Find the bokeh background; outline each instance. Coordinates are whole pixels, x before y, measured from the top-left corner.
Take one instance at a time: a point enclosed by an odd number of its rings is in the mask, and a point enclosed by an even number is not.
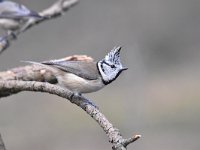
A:
[[[86,54],[91,56],[96,60],[103,58],[105,54],[115,46],[122,45],[123,49],[121,53],[123,65],[129,67],[128,71],[124,72],[116,81],[99,92],[88,94],[86,96],[93,100],[114,125],[119,128],[124,137],[129,137],[135,134],[141,134],[142,138],[128,147],[129,149],[142,150],[146,149],[151,150],[200,150],[200,66],[200,0],[80,0],[80,3],[60,18],[43,23],[33,28],[20,36],[16,42],[14,42],[10,48],[0,56],[0,70],[4,70],[23,65],[19,60],[30,60],[39,61],[58,58],[74,54]],[[63,150],[67,149],[78,150],[93,150],[112,149],[105,134],[99,126],[84,112],[74,105],[59,97],[43,93],[24,92],[22,93],[1,99],[0,108],[0,130],[7,148],[11,150]],[[24,4],[34,10],[40,11],[46,8],[52,4],[55,0],[15,0]]]

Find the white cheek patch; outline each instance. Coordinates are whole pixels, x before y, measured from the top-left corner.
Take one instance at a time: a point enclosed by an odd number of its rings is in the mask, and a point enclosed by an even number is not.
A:
[[[99,62],[98,64],[98,68],[103,80],[106,82],[108,82],[112,80],[116,77],[117,73],[118,73],[117,68],[112,68],[109,66],[105,64],[102,63],[104,62]]]

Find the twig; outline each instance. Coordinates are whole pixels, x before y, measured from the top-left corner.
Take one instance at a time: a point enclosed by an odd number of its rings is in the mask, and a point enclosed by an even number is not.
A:
[[[98,109],[93,106],[89,104],[84,103],[86,99],[84,97],[76,95],[72,92],[65,88],[59,87],[61,86],[54,85],[47,83],[32,81],[28,81],[8,80],[0,80],[0,97],[2,97],[14,94],[18,92],[24,91],[28,91],[45,92],[52,94],[57,95],[66,99],[80,107],[88,114],[100,125],[107,135],[109,139],[109,141],[113,146],[112,145],[113,150],[126,150],[127,145],[134,142],[135,141],[140,138],[140,134],[133,137],[128,139],[124,139],[121,135],[118,129],[114,127],[102,113]],[[4,94],[7,93],[7,95]]]
[[[62,15],[68,10],[79,2],[79,0],[58,0],[58,1],[53,4],[53,5],[46,9],[40,12],[39,14],[45,18],[41,19],[35,18],[30,18],[21,28],[16,31],[13,31],[13,35],[12,33],[8,35],[4,36],[0,38],[0,54],[8,48],[13,40],[16,40],[19,35],[32,27],[38,24],[51,19],[56,18]],[[12,36],[15,35],[14,37]]]

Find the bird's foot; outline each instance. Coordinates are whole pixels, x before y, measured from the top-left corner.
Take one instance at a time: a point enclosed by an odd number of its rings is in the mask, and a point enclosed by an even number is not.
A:
[[[87,107],[85,106],[88,105],[95,107],[97,109],[99,109],[98,105],[97,107],[96,104],[92,102],[92,101],[88,99],[83,96],[81,95],[83,94],[77,93],[73,93],[70,99],[72,99],[72,103],[74,103],[73,100],[75,96],[76,98],[74,99],[78,99],[77,98],[81,101],[79,101],[79,105],[83,108]]]
[[[84,98],[83,104],[84,106],[89,105],[90,105],[96,108],[97,109],[99,109],[98,105],[97,107],[95,103],[90,100],[86,98]]]

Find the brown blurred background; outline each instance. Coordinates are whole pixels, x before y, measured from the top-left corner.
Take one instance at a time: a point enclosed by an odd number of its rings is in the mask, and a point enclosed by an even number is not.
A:
[[[121,55],[124,66],[129,67],[128,71],[124,72],[115,82],[98,92],[86,95],[95,102],[114,125],[120,129],[123,136],[128,137],[136,133],[142,134],[142,138],[130,146],[129,149],[142,150],[146,149],[151,150],[200,150],[200,144],[200,66],[200,0],[80,0],[80,3],[69,11],[63,17],[43,23],[33,28],[20,36],[16,42],[14,42],[10,48],[0,56],[0,70],[4,70],[23,65],[19,60],[30,60],[39,61],[58,58],[74,54],[86,54],[91,56],[98,60],[104,57],[105,54],[115,46],[120,45],[124,46]],[[63,150],[67,149],[78,150],[93,150],[112,149],[105,134],[99,126],[84,112],[74,105],[63,99],[49,94],[29,92],[22,93],[1,99],[0,108],[0,129],[5,143],[8,150]],[[55,0],[16,0],[37,11],[43,10],[52,4]]]

